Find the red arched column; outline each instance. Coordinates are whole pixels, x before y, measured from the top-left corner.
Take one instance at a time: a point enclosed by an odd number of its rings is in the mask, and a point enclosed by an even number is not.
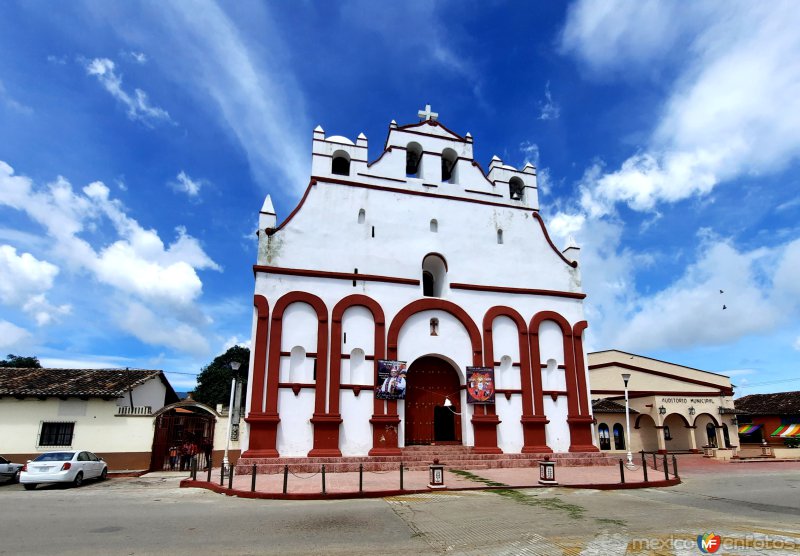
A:
[[[266,376],[267,343],[269,324],[269,302],[263,295],[254,295],[254,306],[257,312],[256,335],[253,347],[253,371],[251,385],[251,394],[250,411],[245,420],[248,424],[250,429],[248,450],[243,453],[242,457],[263,457],[271,454],[264,443],[266,439],[265,433],[274,419],[267,417],[263,410],[263,395]]]
[[[539,328],[542,323],[547,320],[553,321],[560,327],[562,334],[566,384],[567,388],[568,415],[567,420],[570,432],[570,452],[599,451],[593,444],[591,431],[592,419],[590,415],[581,415],[580,410],[578,381],[575,362],[575,356],[572,333],[572,329],[564,317],[554,311],[543,311],[536,314],[530,323],[529,332],[531,343],[532,365],[541,372],[541,359],[539,343]],[[535,391],[534,395],[541,401],[541,393]]]
[[[506,316],[512,319],[517,326],[519,335],[520,373],[522,396],[522,413],[521,422],[523,429],[523,453],[532,453],[553,452],[546,444],[545,426],[548,422],[544,415],[541,397],[541,376],[532,372],[531,365],[528,328],[522,316],[511,307],[499,306],[490,309],[486,314],[483,321],[485,366],[494,366],[493,339],[492,327],[494,319],[500,316]],[[534,405],[534,398],[532,390],[539,389],[538,404]]]
[[[577,389],[576,393],[580,415],[569,420],[570,424],[571,439],[571,451],[598,451],[600,450],[592,443],[592,430],[593,418],[590,412],[589,403],[589,393],[586,378],[586,371],[583,351],[582,336],[588,325],[588,321],[580,321],[574,325],[572,334],[574,355],[574,371]]]
[[[451,314],[464,326],[468,333],[473,351],[472,358],[472,366],[481,366],[483,361],[480,331],[471,318],[461,307],[449,301],[438,298],[424,298],[415,301],[402,308],[394,318],[389,328],[387,342],[389,359],[397,359],[397,344],[400,330],[405,322],[412,316],[420,312],[430,310],[440,310]],[[387,402],[387,409],[384,415],[374,414],[372,420],[374,433],[376,427],[383,425],[388,433],[393,425],[395,434],[382,434],[377,436],[383,439],[383,447],[374,446],[369,455],[373,455],[390,453],[395,455],[400,453],[397,447],[397,427],[400,421],[397,411],[397,402],[393,400]],[[475,427],[475,416],[479,423],[498,420],[496,415],[482,416],[475,415],[472,420]],[[478,447],[476,433],[476,452]],[[496,439],[493,447],[496,449]],[[483,419],[489,417],[487,421]]]
[[[278,410],[279,380],[283,314],[288,306],[296,302],[307,303],[316,311],[318,319],[317,344],[317,371],[314,419],[319,414],[324,415],[327,379],[328,331],[327,307],[320,298],[310,293],[296,291],[285,294],[278,300],[273,311],[267,364],[266,407],[263,414],[251,418],[250,437],[250,447],[245,457],[277,457],[277,428],[280,421]],[[317,441],[315,433],[315,446]]]
[[[385,318],[383,310],[377,302],[368,296],[358,294],[354,294],[344,298],[335,305],[332,314],[331,337],[331,370],[328,418],[331,424],[328,438],[329,444],[326,449],[334,448],[341,455],[338,448],[339,434],[339,425],[342,421],[339,411],[341,371],[341,349],[342,319],[345,311],[349,308],[356,306],[363,306],[371,312],[374,323],[373,376],[373,388],[377,382],[377,364],[379,359],[385,358]],[[374,397],[374,411],[376,415],[383,412],[383,401]],[[377,445],[375,436],[378,431],[378,427],[373,426],[373,446]]]

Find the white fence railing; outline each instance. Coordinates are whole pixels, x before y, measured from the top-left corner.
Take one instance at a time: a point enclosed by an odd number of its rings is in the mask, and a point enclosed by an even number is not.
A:
[[[146,416],[152,414],[152,410],[151,406],[118,406],[117,415],[136,416]]]

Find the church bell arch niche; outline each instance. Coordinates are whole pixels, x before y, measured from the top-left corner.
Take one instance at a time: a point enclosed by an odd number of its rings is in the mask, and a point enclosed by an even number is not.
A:
[[[422,264],[422,275],[423,295],[426,297],[435,297],[439,298],[444,297],[447,291],[447,278],[448,266],[444,257],[438,253],[430,253],[423,257]]]

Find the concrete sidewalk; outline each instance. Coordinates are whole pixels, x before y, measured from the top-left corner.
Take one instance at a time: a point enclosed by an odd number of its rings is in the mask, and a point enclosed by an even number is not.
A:
[[[429,492],[429,473],[425,471],[404,471],[402,490],[399,470],[376,472],[363,472],[360,485],[358,472],[325,473],[325,495],[322,491],[322,473],[295,473],[290,470],[287,476],[286,494],[283,493],[284,474],[256,474],[255,490],[252,490],[252,475],[234,476],[231,491],[227,489],[229,480],[226,475],[220,484],[220,467],[212,470],[211,483],[207,482],[207,472],[198,471],[197,481],[184,480],[180,486],[207,488],[228,494],[244,496],[302,498],[358,496],[382,496],[407,492]],[[665,486],[678,483],[671,474],[669,483],[665,483],[664,472],[648,468],[649,483],[645,483],[641,464],[633,470],[625,469],[625,485],[621,481],[619,466],[556,467],[556,479],[561,487],[610,489],[655,486]],[[539,466],[535,468],[502,468],[471,470],[458,470],[445,468],[445,485],[448,490],[454,490],[509,487],[516,488],[539,487]]]

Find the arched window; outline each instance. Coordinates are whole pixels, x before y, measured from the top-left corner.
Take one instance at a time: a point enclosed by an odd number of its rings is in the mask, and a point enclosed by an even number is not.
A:
[[[359,224],[363,224],[365,221],[365,208],[364,210],[363,208],[359,210],[358,217],[358,222]]]
[[[598,430],[600,449],[603,450],[611,450],[610,443],[609,428],[607,424],[603,423],[599,425]]]
[[[441,161],[442,182],[456,183],[456,167],[458,160],[458,156],[455,150],[448,148],[442,152]]]
[[[665,441],[669,441],[672,440],[671,434],[670,431],[669,426],[665,425],[663,427],[663,432]]]
[[[430,231],[435,233],[438,232],[438,222],[436,219],[432,219],[430,222]]]
[[[727,424],[723,424],[723,436],[726,448],[730,448],[732,447],[730,439],[730,435],[729,431],[728,426]]]
[[[333,153],[332,164],[332,174],[339,175],[350,175],[350,157],[347,152],[340,150]]]
[[[447,265],[444,259],[440,255],[431,253],[425,256],[422,263],[422,273],[423,295],[431,297],[442,297],[445,289],[447,270]]]
[[[432,297],[434,294],[434,279],[432,274],[427,271],[423,271],[423,295],[427,297]]]
[[[707,446],[717,447],[717,441],[716,428],[713,423],[708,423],[706,426],[706,430],[708,443]]]
[[[421,177],[422,146],[418,143],[412,142],[406,146],[406,173],[407,177]]]
[[[615,450],[625,450],[625,442],[623,426],[618,423],[614,425],[613,430]]]
[[[498,229],[497,232],[497,243],[499,244],[503,244],[503,231],[502,229]]]
[[[514,200],[522,200],[524,197],[524,183],[520,178],[515,176],[510,179],[509,184],[510,197]]]

